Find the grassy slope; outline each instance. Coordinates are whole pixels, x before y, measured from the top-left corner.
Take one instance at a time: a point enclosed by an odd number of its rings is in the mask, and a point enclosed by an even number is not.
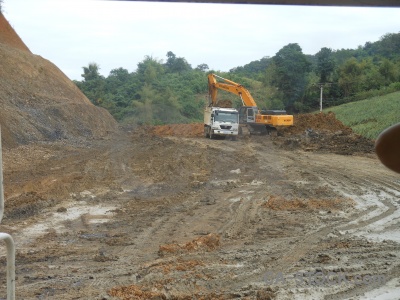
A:
[[[332,107],[324,110],[324,112],[332,111],[341,122],[347,126],[351,127],[353,131],[366,137],[372,139],[376,139],[380,133],[386,128],[396,123],[400,122],[400,92],[393,93],[360,101],[344,104],[336,107]]]

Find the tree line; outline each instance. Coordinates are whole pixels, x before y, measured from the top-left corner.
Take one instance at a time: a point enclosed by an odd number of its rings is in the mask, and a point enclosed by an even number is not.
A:
[[[148,55],[138,64],[135,72],[130,72],[122,67],[111,70],[107,78],[99,74],[100,66],[95,63],[90,63],[87,67],[83,67],[82,81],[75,81],[76,84],[94,104],[105,108],[118,120],[124,122],[131,122],[143,124],[160,124],[198,121],[200,113],[204,105],[204,94],[207,89],[204,72],[209,69],[207,65],[203,64],[193,69],[189,63],[182,57],[177,57],[173,52],[169,51],[165,62]]]
[[[266,57],[232,69],[227,72],[221,72],[209,69],[208,65],[204,63],[193,68],[184,57],[179,57],[171,51],[167,52],[165,61],[147,55],[137,66],[136,71],[130,72],[122,67],[112,70],[107,77],[100,75],[100,65],[91,62],[87,67],[83,67],[82,81],[73,81],[94,104],[106,108],[118,121],[126,123],[153,124],[182,123],[202,120],[202,111],[207,102],[207,73],[212,72],[241,84],[249,90],[261,109],[286,109],[289,113],[310,112],[319,107],[320,88],[323,87],[324,106],[333,106],[400,90],[400,33],[384,35],[379,41],[373,43],[369,42],[355,49],[333,50],[329,48],[323,48],[314,55],[305,55],[298,44],[291,43],[283,47],[272,57]],[[237,96],[221,91],[220,98],[231,100],[238,108],[241,104]]]

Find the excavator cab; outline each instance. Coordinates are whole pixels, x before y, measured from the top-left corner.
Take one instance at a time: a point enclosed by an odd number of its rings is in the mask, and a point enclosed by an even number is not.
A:
[[[259,134],[267,134],[268,130],[265,124],[260,124],[256,122],[257,116],[259,115],[259,111],[257,107],[247,106],[243,106],[239,108],[239,117],[240,129],[240,133],[245,135],[258,133]]]
[[[258,112],[258,108],[256,107],[243,106],[239,108],[239,123],[245,124],[248,123],[254,123],[255,121],[256,116]]]

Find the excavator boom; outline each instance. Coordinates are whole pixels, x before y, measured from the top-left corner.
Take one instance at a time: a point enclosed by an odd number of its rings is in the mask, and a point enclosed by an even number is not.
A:
[[[241,85],[229,80],[214,74],[208,74],[209,90],[209,94],[210,94],[213,106],[217,103],[217,95],[218,89],[224,90],[237,95],[240,97],[244,106],[249,106],[256,107],[257,105],[253,98],[248,90]],[[217,82],[216,78],[218,78],[226,82],[226,83]]]

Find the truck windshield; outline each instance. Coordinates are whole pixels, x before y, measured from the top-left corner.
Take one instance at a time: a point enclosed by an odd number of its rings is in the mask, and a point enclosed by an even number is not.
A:
[[[219,112],[215,114],[215,121],[219,122],[223,122],[238,123],[238,113],[236,112],[223,112],[219,111]]]

